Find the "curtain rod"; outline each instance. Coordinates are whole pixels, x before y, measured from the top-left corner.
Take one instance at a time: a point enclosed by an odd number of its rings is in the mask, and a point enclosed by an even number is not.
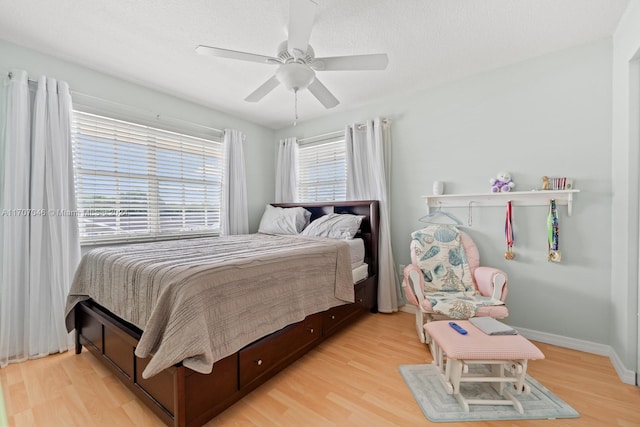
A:
[[[120,108],[134,113],[152,116],[158,121],[163,120],[167,122],[177,122],[193,126],[223,134],[224,134],[224,130],[219,129],[205,125],[186,120],[168,116],[164,116],[160,114],[156,113],[151,110],[146,110],[141,108],[94,96],[72,90],[71,93],[81,98],[83,97],[97,101],[102,103]],[[86,105],[80,99],[78,103],[80,105]],[[91,104],[86,106],[91,107]]]
[[[297,140],[299,144],[302,143],[302,144],[306,143],[319,141],[336,137],[338,137],[343,134],[344,131],[332,131],[334,132],[324,133],[326,134],[317,135],[305,138],[302,138]]]
[[[298,144],[302,144],[322,141],[326,139],[329,139],[340,136],[344,133],[344,130],[335,131],[319,135],[303,138],[297,140]],[[382,124],[390,124],[392,120],[384,118],[380,120]],[[367,125],[364,123],[355,123],[359,130]]]
[[[13,72],[11,71],[9,71],[8,74],[7,73],[9,79],[12,79],[13,77]],[[28,80],[29,83],[36,83],[39,81],[35,80],[34,80],[30,78]]]
[[[77,96],[84,97],[115,106],[139,113],[143,113],[149,115],[154,116],[157,121],[163,120],[171,122],[178,122],[223,134],[225,134],[223,130],[212,127],[189,121],[181,119],[165,116],[155,113],[151,110],[146,110],[117,102],[86,94],[78,91],[70,90],[71,94]],[[7,75],[9,79],[13,79],[13,72],[9,71]],[[39,82],[30,78],[28,80],[29,83],[37,83]],[[85,105],[81,101],[78,105]]]
[[[380,120],[382,124],[390,124],[391,122],[391,120],[386,118],[381,118]],[[366,126],[366,123],[355,123],[355,127],[356,126],[360,129]]]

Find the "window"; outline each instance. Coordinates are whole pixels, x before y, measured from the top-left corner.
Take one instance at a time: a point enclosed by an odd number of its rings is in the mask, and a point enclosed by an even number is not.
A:
[[[154,239],[175,236],[212,234],[219,233],[221,189],[223,170],[221,138],[205,139],[74,110],[72,134],[74,152],[75,182],[81,242],[89,243]]]
[[[346,200],[346,181],[347,177],[346,158],[346,151],[344,135],[315,142],[300,142],[297,150],[298,170],[298,198],[299,202],[334,201]]]

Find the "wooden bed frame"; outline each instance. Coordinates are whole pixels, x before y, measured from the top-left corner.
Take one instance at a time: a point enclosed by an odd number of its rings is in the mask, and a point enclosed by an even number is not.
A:
[[[379,214],[377,201],[344,202],[300,204],[273,204],[282,207],[301,206],[312,212],[312,220],[332,212],[365,215],[359,236],[365,241],[365,260],[369,265],[369,278],[355,285],[355,303],[338,306],[322,312],[310,315],[301,322],[290,325],[248,345],[236,353],[216,362],[211,374],[201,374],[179,364],[173,366],[148,379],[142,379],[142,373],[150,360],[136,357],[134,352],[142,332],[135,326],[122,320],[91,300],[80,303],[74,308],[76,336],[76,353],[79,354],[84,346],[93,354],[168,425],[177,427],[202,425],[220,413],[299,358],[326,338],[347,325],[366,311],[377,312],[377,281]]]

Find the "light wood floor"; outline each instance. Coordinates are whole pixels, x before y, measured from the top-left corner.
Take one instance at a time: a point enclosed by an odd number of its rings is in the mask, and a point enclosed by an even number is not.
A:
[[[414,317],[407,313],[369,314],[348,329],[329,339],[294,364],[210,422],[206,426],[360,426],[367,427],[390,426],[422,426],[431,424],[424,416],[398,371],[398,365],[424,363],[432,360],[427,348],[419,342],[414,332]],[[10,426],[160,426],[160,421],[87,352],[80,354],[66,353],[10,366],[0,370],[0,379]],[[465,427],[484,426],[640,426],[640,388],[621,383],[607,357],[536,343],[546,355],[546,360],[529,362],[528,373],[568,403],[582,415],[577,419],[457,423],[440,424],[444,427],[461,425]]]

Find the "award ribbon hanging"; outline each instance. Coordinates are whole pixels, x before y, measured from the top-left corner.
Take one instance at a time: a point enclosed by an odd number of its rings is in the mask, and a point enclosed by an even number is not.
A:
[[[550,206],[547,221],[548,249],[548,262],[561,262],[561,255],[559,249],[558,242],[559,228],[557,212],[555,199],[550,199]]]
[[[512,204],[510,200],[507,203],[506,215],[505,226],[505,235],[507,246],[507,250],[505,253],[505,260],[512,260],[516,257],[512,250],[514,242],[514,234],[512,220]]]

